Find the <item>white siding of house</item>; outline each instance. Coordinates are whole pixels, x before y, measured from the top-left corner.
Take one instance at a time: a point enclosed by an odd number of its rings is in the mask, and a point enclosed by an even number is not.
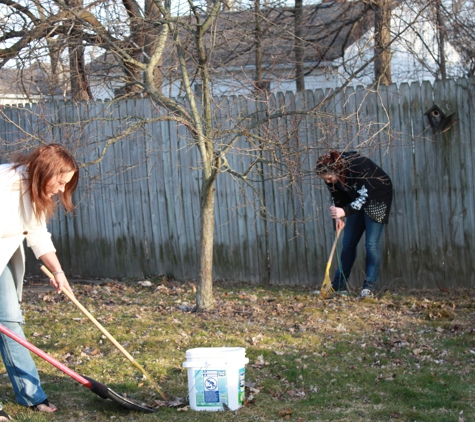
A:
[[[391,32],[398,40],[393,43],[391,47],[392,55],[391,68],[392,82],[399,84],[405,82],[409,83],[427,81],[434,82],[437,71],[438,46],[436,40],[436,28],[432,23],[416,10],[410,9],[405,5],[394,11],[391,23]],[[354,71],[369,61],[373,56],[373,41],[374,31],[370,30],[356,43],[346,50],[343,61],[346,65],[339,68],[341,73],[346,79]],[[447,78],[455,78],[464,76],[460,56],[450,44],[446,43],[445,47],[447,74]],[[374,66],[370,65],[356,78],[352,80],[351,85],[368,85],[374,82]]]

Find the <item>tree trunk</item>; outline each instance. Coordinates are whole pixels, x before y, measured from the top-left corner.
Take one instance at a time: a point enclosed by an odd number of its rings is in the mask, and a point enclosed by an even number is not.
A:
[[[71,91],[71,96],[72,100],[77,101],[92,99],[92,94],[87,80],[84,57],[84,48],[80,39],[79,40],[73,39],[68,42],[69,48]]]
[[[439,60],[439,72],[441,80],[446,80],[447,78],[446,60],[445,49],[445,26],[441,10],[442,6],[441,5],[441,0],[436,0],[436,14],[437,24],[438,38]]]
[[[87,78],[84,55],[84,48],[82,36],[83,30],[80,24],[78,24],[71,28],[70,36],[67,41],[69,53],[70,73],[71,98],[76,101],[81,101],[93,98]],[[68,6],[74,7],[79,9],[83,7],[83,3],[82,0],[68,0],[67,2]]]
[[[201,195],[201,238],[200,265],[197,283],[196,305],[199,312],[210,310],[214,308],[213,285],[213,256],[214,234],[214,206],[215,198],[214,177],[212,176],[207,178],[203,184]]]
[[[261,9],[260,0],[254,0],[255,16],[255,29],[254,27],[255,35],[255,86],[258,93],[265,88],[263,83],[262,72],[262,44],[261,37],[262,33],[261,28]]]
[[[305,91],[304,64],[304,46],[302,36],[302,24],[303,8],[303,4],[302,0],[295,0],[295,27],[294,48],[295,58],[296,80],[296,88],[299,93]]]
[[[392,82],[391,71],[391,57],[390,46],[391,36],[390,32],[391,10],[391,0],[378,0],[375,4],[375,60],[374,64],[375,74],[375,82],[384,85],[388,85]]]
[[[158,40],[158,30],[150,25],[150,28],[146,28],[146,31],[144,37],[144,51],[147,56],[147,60],[151,56],[155,50]],[[153,0],[145,0],[145,12],[147,19],[151,22],[158,22],[162,16],[161,15],[159,10]],[[157,89],[161,90],[163,82],[162,83],[163,77],[161,68],[162,60],[160,60],[156,69],[154,69],[154,84]]]
[[[128,53],[132,58],[140,62],[145,61],[142,57],[144,51],[146,34],[151,30],[147,23],[142,16],[142,12],[137,2],[133,0],[121,0],[127,12],[129,19],[129,27],[130,33]],[[129,94],[140,93],[142,90],[140,86],[135,83],[142,81],[142,70],[138,68],[132,63],[124,63],[125,70],[124,74],[125,84],[123,88],[116,91],[115,97],[117,98]]]

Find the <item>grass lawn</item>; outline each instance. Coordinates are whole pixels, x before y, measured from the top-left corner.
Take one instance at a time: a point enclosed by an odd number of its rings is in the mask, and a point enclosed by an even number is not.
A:
[[[6,411],[18,421],[114,421],[376,421],[475,421],[475,299],[474,290],[389,292],[377,299],[358,300],[346,297],[322,300],[309,289],[282,287],[257,287],[246,284],[215,283],[216,308],[211,313],[193,313],[195,288],[193,284],[158,278],[151,280],[151,286],[144,286],[134,281],[125,282],[107,281],[97,284],[72,283],[78,300],[145,369],[173,401],[165,403],[150,383],[65,296],[56,294],[39,285],[30,286],[24,294],[25,330],[28,340],[76,372],[101,382],[118,393],[124,393],[158,410],[151,414],[126,410],[112,401],[103,399],[35,355],[45,391],[61,411],[53,415],[35,413],[16,404],[4,367],[0,364],[0,398]],[[197,412],[189,409],[187,375],[183,366],[186,350],[197,347],[220,347],[245,347],[249,363],[246,367],[246,404],[237,411]]]

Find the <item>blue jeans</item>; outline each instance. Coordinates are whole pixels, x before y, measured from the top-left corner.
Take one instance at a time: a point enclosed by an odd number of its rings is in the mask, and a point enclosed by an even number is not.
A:
[[[352,267],[356,258],[357,246],[364,232],[366,231],[365,238],[366,264],[366,274],[363,288],[372,290],[373,291],[380,274],[380,268],[382,259],[381,240],[384,229],[384,225],[375,221],[371,218],[362,210],[347,217],[346,217],[340,264],[341,264],[335,274],[332,284],[335,291],[347,290],[346,282],[348,281]]]
[[[13,387],[16,398],[19,404],[26,406],[32,406],[42,402],[47,398],[41,386],[37,369],[28,349],[21,345],[4,334],[0,332],[0,350],[4,364]],[[23,319],[12,273],[11,265],[9,263],[0,276],[0,323],[21,337],[25,338],[22,328]]]

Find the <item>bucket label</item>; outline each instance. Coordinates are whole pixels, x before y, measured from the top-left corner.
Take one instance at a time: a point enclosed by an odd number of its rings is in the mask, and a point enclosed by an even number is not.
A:
[[[241,405],[243,404],[245,396],[245,368],[243,368],[239,370],[239,385],[238,400],[238,404]]]
[[[228,394],[226,370],[202,370],[195,371],[196,391],[196,406],[217,406],[223,403],[228,404]]]

